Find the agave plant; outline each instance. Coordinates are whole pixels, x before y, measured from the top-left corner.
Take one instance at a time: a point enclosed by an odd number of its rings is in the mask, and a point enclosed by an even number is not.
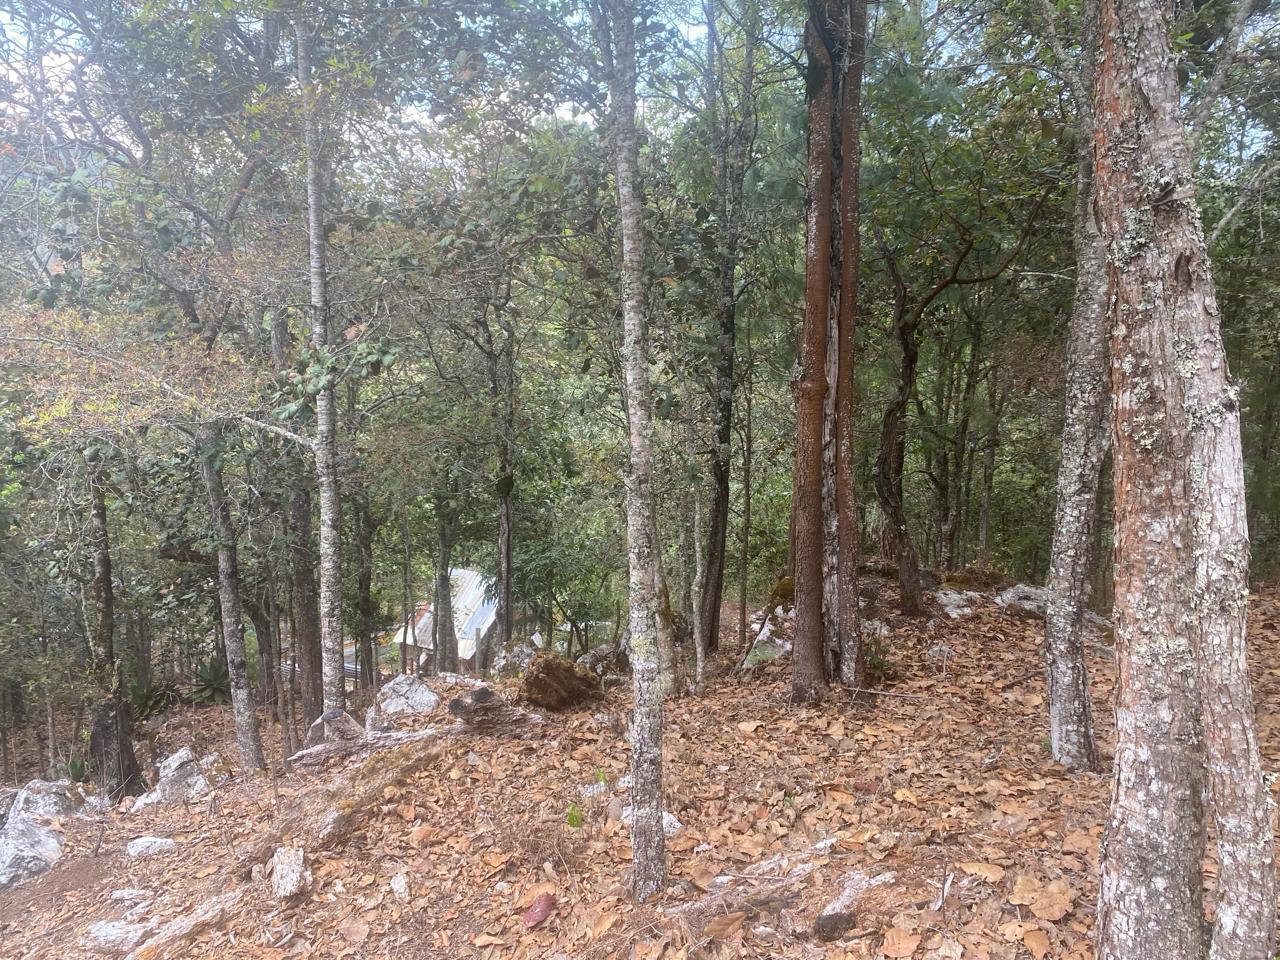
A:
[[[231,693],[228,667],[223,659],[212,657],[197,664],[195,676],[186,689],[184,698],[188,703],[209,705],[229,702]]]
[[[135,718],[143,722],[167,708],[180,699],[177,687],[171,683],[145,683],[135,680],[127,686],[126,695],[132,707]]]

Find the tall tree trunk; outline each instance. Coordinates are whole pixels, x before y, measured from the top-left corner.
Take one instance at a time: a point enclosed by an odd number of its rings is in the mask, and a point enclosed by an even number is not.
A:
[[[1057,503],[1047,585],[1046,647],[1051,749],[1055,761],[1072,768],[1096,769],[1098,762],[1085,657],[1085,618],[1089,589],[1089,575],[1093,562],[1093,533],[1102,466],[1109,446],[1105,331],[1108,288],[1105,270],[1106,255],[1090,209],[1090,175],[1082,171],[1076,208],[1075,236],[1077,280],[1068,347],[1066,378],[1066,402],[1057,487]],[[1081,165],[1091,165],[1091,157],[1081,157]]]
[[[337,407],[333,380],[332,347],[323,207],[323,178],[317,98],[312,81],[311,55],[312,29],[301,14],[295,24],[298,79],[302,95],[302,121],[306,159],[306,175],[311,325],[311,347],[313,362],[326,366],[324,381],[315,398],[316,430],[314,449],[320,517],[320,578],[319,593],[323,699],[325,711],[345,708],[345,671],[342,629],[341,508],[338,486]]]
[[[626,478],[626,507],[628,540],[630,649],[634,700],[631,735],[632,807],[632,896],[645,901],[661,892],[667,881],[662,788],[663,689],[661,664],[663,646],[671,646],[670,611],[658,539],[653,485],[652,412],[645,291],[645,237],[638,165],[638,133],[635,120],[637,73],[635,9],[629,0],[603,0],[593,12],[599,46],[608,75],[610,144],[616,182],[621,250],[622,359],[629,428],[629,460]]]
[[[319,592],[316,581],[316,558],[313,546],[311,495],[304,485],[289,492],[287,542],[290,555],[290,573],[295,605],[294,632],[294,646],[300,678],[302,717],[304,726],[308,727],[324,711]],[[301,461],[296,464],[301,469]]]
[[[311,496],[302,458],[286,446],[281,473],[286,483],[285,540],[289,564],[289,573],[296,615],[291,618],[295,666],[300,677],[303,724],[308,727],[324,711],[319,596],[315,573],[317,561],[313,545]],[[278,375],[283,375],[289,366],[289,331],[286,311],[278,310],[273,313],[271,331],[272,358]]]
[[[434,655],[437,672],[457,672],[459,668],[458,645],[453,618],[451,568],[456,535],[455,531],[456,515],[453,509],[440,495],[436,497],[438,544],[432,625]]]
[[[1238,388],[1229,381],[1219,327],[1217,304],[1197,204],[1171,40],[1172,7],[1158,0],[1099,0],[1100,61],[1095,99],[1096,204],[1109,253],[1112,394],[1115,426],[1114,477],[1116,528],[1117,739],[1112,807],[1105,839],[1099,905],[1099,956],[1105,960],[1147,957],[1204,958],[1200,832],[1196,804],[1201,769],[1196,728],[1202,720],[1209,800],[1218,838],[1218,902],[1208,955],[1213,960],[1271,960],[1275,934],[1275,874],[1269,798],[1262,778],[1246,659],[1248,547],[1239,425]]]
[[[739,563],[738,629],[738,644],[741,651],[746,651],[747,613],[749,578],[753,467],[753,358],[749,326],[744,331],[745,351],[744,390],[744,402],[742,432],[742,472],[743,506]]]
[[[1094,737],[1084,638],[1090,572],[1094,562],[1094,530],[1102,466],[1109,448],[1106,329],[1109,288],[1106,269],[1106,250],[1093,212],[1093,96],[1098,46],[1096,0],[1085,0],[1077,89],[1077,192],[1074,211],[1073,244],[1076,261],[1076,281],[1066,359],[1065,408],[1057,484],[1055,521],[1047,581],[1046,652],[1051,750],[1054,760],[1070,768],[1096,770],[1098,755]]]
[[[242,765],[247,769],[265,769],[259,730],[250,685],[245,651],[244,630],[239,591],[239,576],[235,529],[222,477],[219,446],[222,432],[213,424],[201,427],[197,434],[200,467],[209,507],[213,532],[217,542],[217,567],[222,629],[231,693],[236,739]]]
[[[979,563],[984,569],[991,566],[991,510],[993,497],[997,455],[1001,440],[1001,422],[1008,389],[1007,382],[999,374],[999,366],[993,365],[988,375],[987,394],[991,422],[983,447],[983,461],[979,511]]]
[[[860,548],[853,455],[855,436],[855,351],[859,304],[859,275],[861,260],[860,227],[860,190],[862,102],[861,93],[866,51],[866,0],[845,0],[848,22],[843,79],[836,111],[840,121],[841,180],[839,208],[842,251],[837,326],[838,358],[835,401],[836,421],[835,495],[836,499],[837,553],[836,564],[837,586],[835,621],[838,640],[838,677],[843,684],[856,690],[865,686],[865,660],[859,612],[858,567]]]
[[[916,325],[902,306],[895,310],[894,334],[901,353],[898,387],[882,415],[879,450],[877,455],[874,485],[880,507],[884,515],[885,533],[892,549],[893,558],[897,564],[901,612],[907,616],[920,616],[923,612],[919,558],[906,521],[903,492],[903,478],[906,444],[906,413],[914,387],[919,353]]]
[[[796,405],[795,465],[792,510],[794,530],[795,639],[793,644],[791,700],[794,704],[822,701],[826,688],[823,560],[826,540],[823,494],[823,433],[827,375],[828,333],[832,285],[833,125],[834,88],[831,52],[812,12],[805,29],[809,125],[808,138],[805,311],[801,336],[799,377],[793,385]]]
[[[969,438],[973,407],[979,375],[983,329],[982,316],[978,313],[968,318],[967,337],[969,354],[965,367],[958,405],[955,440],[952,452],[951,475],[948,484],[950,499],[947,509],[946,523],[941,533],[942,568],[947,571],[954,571],[958,564],[962,565],[961,534],[965,520],[968,486],[966,482],[967,470],[971,463]]]
[[[357,561],[357,592],[356,611],[358,635],[356,642],[361,685],[367,690],[375,690],[378,684],[378,669],[375,646],[375,635],[378,625],[378,611],[372,595],[373,565],[373,543],[382,520],[374,514],[366,494],[361,490],[352,497],[353,505]]]
[[[711,500],[706,513],[706,536],[702,556],[704,561],[696,591],[699,607],[695,618],[696,638],[703,657],[719,648],[720,611],[723,595],[729,512],[737,314],[736,274],[741,242],[743,183],[754,136],[754,37],[749,30],[744,40],[740,87],[737,98],[741,115],[735,121],[726,91],[726,60],[720,41],[716,4],[703,2],[707,33],[706,101],[709,107],[717,221],[721,228],[716,266],[716,348],[712,382],[713,435],[710,460]]]
[[[146,786],[133,749],[131,709],[119,696],[119,674],[114,651],[114,592],[107,510],[105,497],[106,477],[100,464],[90,460],[87,464],[90,493],[90,542],[93,554],[93,578],[91,591],[95,620],[90,637],[90,649],[94,675],[100,698],[94,705],[91,713],[90,756],[97,782],[104,796],[113,802],[124,796],[137,795],[145,791]]]

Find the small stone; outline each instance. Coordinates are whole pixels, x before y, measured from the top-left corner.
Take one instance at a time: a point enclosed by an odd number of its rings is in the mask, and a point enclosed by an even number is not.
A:
[[[132,903],[152,897],[150,891],[139,889],[134,889],[126,888],[112,891],[109,895],[109,900],[116,902]]]
[[[405,873],[401,872],[394,875],[391,879],[389,885],[394,896],[401,902],[408,902],[410,898],[410,892],[408,878]]]
[[[281,846],[275,851],[272,861],[271,884],[274,896],[281,901],[289,901],[297,898],[306,893],[312,883],[312,875],[305,863],[305,851],[299,847],[287,847]]]
[[[140,837],[132,840],[127,844],[126,851],[130,857],[141,858],[172,853],[178,848],[175,841],[169,838],[151,837]]]

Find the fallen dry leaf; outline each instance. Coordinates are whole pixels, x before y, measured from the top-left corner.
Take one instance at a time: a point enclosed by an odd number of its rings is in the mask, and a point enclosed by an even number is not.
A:
[[[716,916],[704,929],[704,934],[709,938],[715,940],[724,940],[732,936],[740,930],[747,915],[743,910]]]
[[[989,882],[996,882],[1003,878],[1006,872],[1004,868],[998,865],[984,862],[963,862],[956,865],[966,873],[980,878]]]
[[[885,957],[898,959],[910,957],[914,954],[921,940],[921,935],[910,933],[898,927],[890,927],[885,933],[881,951]]]
[[[527,928],[533,928],[545,920],[555,909],[556,901],[554,894],[548,893],[541,893],[532,904],[522,915],[522,920]]]
[[[1048,952],[1050,945],[1047,934],[1043,930],[1037,929],[1025,931],[1022,937],[1022,941],[1024,945],[1036,960],[1041,960]]]
[[[1076,893],[1064,880],[1058,879],[1046,886],[1031,902],[1030,909],[1035,916],[1043,920],[1054,921],[1060,920],[1070,912],[1074,904]]]
[[[361,943],[369,936],[370,930],[369,924],[361,918],[353,915],[343,922],[339,930],[344,939],[352,943]]]

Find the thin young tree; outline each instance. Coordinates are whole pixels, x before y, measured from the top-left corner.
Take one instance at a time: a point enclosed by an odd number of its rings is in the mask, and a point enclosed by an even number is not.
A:
[[[1094,102],[1095,190],[1113,292],[1109,319],[1115,448],[1117,692],[1114,788],[1103,856],[1099,903],[1099,956],[1105,960],[1139,957],[1269,960],[1273,955],[1276,887],[1270,803],[1260,766],[1246,653],[1249,549],[1246,525],[1238,389],[1228,375],[1215,292],[1197,203],[1171,36],[1173,7],[1157,0],[1099,0],[1100,57]],[[1205,780],[1219,858],[1216,911],[1210,941],[1205,940],[1202,906],[1204,834],[1200,797]]]
[[[345,708],[345,663],[342,632],[341,523],[341,502],[338,485],[337,410],[333,370],[328,370],[315,397],[316,432],[313,445],[320,516],[319,545],[320,574],[319,581],[323,704],[326,711]],[[324,211],[323,165],[317,90],[312,73],[312,49],[314,28],[309,18],[300,13],[295,21],[296,55],[306,167],[307,217],[312,363],[328,364],[333,344],[330,314]]]
[[[1072,238],[1076,275],[1066,357],[1064,412],[1051,555],[1047,580],[1046,651],[1051,750],[1054,760],[1070,768],[1093,770],[1098,764],[1084,647],[1085,620],[1101,472],[1110,444],[1108,425],[1106,315],[1108,291],[1106,253],[1093,213],[1093,95],[1098,48],[1096,0],[1082,0],[1080,56],[1070,58],[1057,32],[1050,0],[1041,0],[1041,11],[1059,66],[1066,77],[1076,110],[1076,187]]]
[[[216,544],[219,606],[231,694],[237,744],[243,766],[247,769],[264,769],[265,765],[256,713],[249,682],[240,594],[239,563],[235,528],[222,474],[221,451],[222,433],[217,423],[202,426],[196,433],[200,470],[206,493]]]
[[[648,328],[645,301],[645,232],[639,173],[639,147],[636,117],[637,60],[637,9],[630,0],[602,0],[591,11],[609,94],[609,141],[616,186],[621,246],[621,305],[623,332],[621,347],[629,443],[625,501],[628,551],[630,654],[633,676],[634,703],[631,730],[633,896],[641,902],[661,892],[667,881],[662,789],[663,691],[660,650],[663,633],[670,634],[670,615],[657,531],[653,483],[654,459]]]

